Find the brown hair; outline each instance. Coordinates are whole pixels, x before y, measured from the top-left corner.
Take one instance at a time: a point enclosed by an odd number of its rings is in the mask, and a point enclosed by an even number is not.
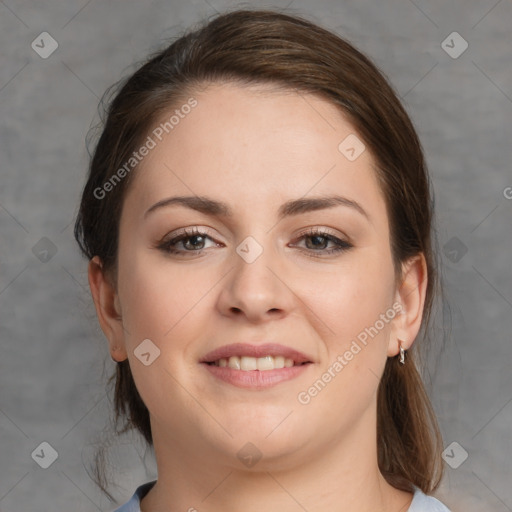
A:
[[[174,105],[208,83],[233,81],[242,84],[272,84],[285,90],[316,94],[338,107],[353,125],[375,158],[377,165],[376,171],[386,200],[396,274],[400,277],[401,263],[422,252],[426,259],[428,278],[422,328],[423,335],[430,321],[434,292],[438,282],[431,234],[432,204],[431,189],[421,146],[412,123],[388,81],[372,62],[344,39],[299,16],[268,10],[237,10],[219,15],[186,32],[169,46],[154,55],[123,83],[119,84],[115,96],[109,105],[103,130],[93,155],[75,226],[75,237],[84,255],[89,259],[98,254],[102,261],[104,272],[115,278],[117,262],[118,229],[123,199],[133,174],[129,174],[100,200],[94,194],[126,161],[150,131],[151,125]],[[416,365],[416,342],[408,353],[405,365],[399,365],[397,357],[388,358],[378,391],[377,443],[379,469],[389,483],[399,489],[412,491],[412,483],[426,493],[436,490],[442,477],[441,438],[435,415]],[[127,360],[117,364],[115,379],[115,422],[126,417],[121,433],[135,428],[152,447],[149,413],[137,390]],[[98,483],[105,492],[104,481],[99,476]]]

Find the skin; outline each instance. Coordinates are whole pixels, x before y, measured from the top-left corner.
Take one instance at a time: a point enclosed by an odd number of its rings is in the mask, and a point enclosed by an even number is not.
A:
[[[190,510],[234,512],[279,511],[407,511],[413,495],[391,487],[378,471],[376,436],[376,392],[387,358],[412,345],[420,326],[426,286],[425,262],[422,254],[403,264],[402,276],[395,275],[390,247],[388,219],[383,194],[375,176],[375,161],[368,148],[352,163],[338,149],[339,142],[356,131],[334,105],[314,95],[279,91],[263,85],[250,87],[218,82],[193,94],[199,103],[141,163],[126,196],[121,216],[117,284],[112,284],[103,271],[98,256],[89,261],[89,281],[101,328],[108,339],[112,357],[120,361],[128,358],[139,391],[150,413],[159,481],[141,502],[142,512]],[[308,354],[314,362],[299,377],[265,390],[241,389],[214,378],[198,361],[209,351],[235,341],[282,343]],[[366,327],[372,326],[396,302],[403,308],[306,406],[297,401],[298,393],[307,390]],[[278,209],[286,200],[326,196],[336,193],[357,202],[365,210],[367,217],[349,206],[336,206],[277,220]],[[162,199],[180,195],[206,196],[227,203],[233,211],[233,218],[210,216],[180,205],[160,208],[144,218],[145,211]],[[186,255],[177,256],[156,248],[160,241],[191,227],[208,228],[209,239],[189,239],[175,247]],[[316,227],[354,245],[349,250],[324,255],[334,244],[325,239],[300,238],[302,229]],[[138,345],[147,337],[161,350],[160,357],[147,367],[133,355]],[[247,236],[252,236],[264,250],[253,263],[246,263],[235,250]],[[249,441],[262,453],[262,458],[250,468],[241,463],[236,454]]]

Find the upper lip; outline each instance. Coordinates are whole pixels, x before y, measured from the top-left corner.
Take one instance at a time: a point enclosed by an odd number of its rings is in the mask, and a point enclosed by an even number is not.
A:
[[[306,362],[313,362],[310,357],[295,349],[279,344],[271,343],[267,343],[255,345],[246,343],[232,343],[218,348],[206,354],[200,361],[202,363],[207,363],[216,361],[222,358],[228,358],[232,356],[245,356],[259,358],[269,355],[274,356],[282,356],[293,360],[295,364],[300,364]]]

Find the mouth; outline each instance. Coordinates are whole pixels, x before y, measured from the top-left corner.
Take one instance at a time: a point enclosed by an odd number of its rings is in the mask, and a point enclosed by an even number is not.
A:
[[[218,348],[206,354],[199,362],[215,365],[221,367],[227,367],[242,370],[264,370],[289,367],[305,363],[313,363],[313,358],[291,347],[279,344],[271,343],[250,344],[248,343],[233,343]]]
[[[211,376],[224,382],[239,387],[257,390],[268,388],[297,377],[307,371],[309,367],[315,366],[312,358],[290,347],[270,343],[257,345],[238,343],[221,347],[207,354],[199,362],[208,372]]]

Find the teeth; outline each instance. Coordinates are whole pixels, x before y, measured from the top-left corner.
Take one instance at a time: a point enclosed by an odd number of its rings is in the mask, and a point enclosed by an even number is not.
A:
[[[240,370],[241,368],[241,362],[240,357],[236,356],[233,356],[229,358],[228,365],[229,368]]]
[[[294,366],[294,362],[292,359],[281,356],[273,356],[267,355],[267,356],[259,358],[244,356],[241,357],[237,356],[232,356],[228,359],[226,358],[222,358],[212,363],[216,366],[225,367],[245,371],[249,371],[258,370],[263,371],[290,367]]]

